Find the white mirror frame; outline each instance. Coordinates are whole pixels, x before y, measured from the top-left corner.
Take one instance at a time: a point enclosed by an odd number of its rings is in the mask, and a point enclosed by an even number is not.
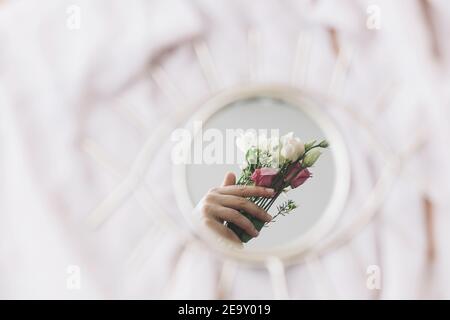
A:
[[[186,165],[182,164],[173,166],[173,182],[175,190],[177,203],[180,209],[193,228],[195,233],[215,251],[228,258],[252,264],[262,265],[270,257],[278,257],[286,264],[297,262],[311,252],[316,244],[329,233],[337,221],[344,208],[348,195],[350,183],[350,165],[347,147],[341,134],[328,115],[320,109],[319,105],[310,94],[293,87],[276,85],[250,85],[246,87],[240,87],[226,90],[217,94],[205,102],[186,124],[186,129],[191,130],[193,138],[198,132],[192,132],[192,123],[199,120],[205,122],[218,111],[234,102],[254,97],[265,97],[279,99],[294,107],[298,108],[316,122],[323,131],[330,144],[330,150],[333,154],[335,173],[335,181],[332,195],[328,205],[318,222],[313,225],[310,230],[296,240],[284,245],[269,248],[264,250],[258,249],[244,250],[236,248],[229,240],[217,241],[218,236],[201,224],[199,219],[193,217],[195,205],[189,195],[186,178]]]

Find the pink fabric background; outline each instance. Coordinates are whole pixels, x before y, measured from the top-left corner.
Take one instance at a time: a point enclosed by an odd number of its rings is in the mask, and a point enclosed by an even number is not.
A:
[[[448,187],[450,155],[448,146],[449,124],[450,7],[447,1],[349,1],[337,3],[326,1],[187,1],[49,0],[37,1],[0,1],[0,298],[215,298],[220,296],[217,286],[221,265],[220,260],[201,246],[190,246],[184,252],[185,238],[174,232],[160,230],[151,217],[131,198],[119,207],[111,218],[94,233],[84,227],[85,219],[119,182],[84,151],[92,140],[101,147],[123,172],[127,171],[155,126],[174,109],[151,75],[155,67],[162,66],[184,101],[193,104],[204,100],[210,93],[192,46],[193,41],[201,39],[206,42],[216,65],[220,89],[249,82],[247,35],[250,29],[259,31],[261,50],[255,58],[260,68],[258,82],[289,83],[299,31],[307,31],[314,39],[306,87],[321,92],[327,92],[339,48],[353,47],[356,51],[345,86],[344,99],[367,118],[381,140],[394,151],[409,146],[422,131],[427,139],[426,146],[413,155],[374,220],[348,244],[320,258],[320,269],[301,263],[286,270],[290,298],[450,298],[450,239],[447,231],[450,226]],[[352,163],[355,174],[347,214],[357,215],[359,202],[366,197],[381,169],[381,162],[348,122],[346,136],[352,148]],[[227,298],[272,298],[274,294],[267,271],[240,267]],[[371,265],[381,266],[382,286],[380,291],[369,291],[366,286],[366,268]],[[367,7],[374,4],[381,9],[381,30],[366,28]],[[69,265],[78,265],[81,271],[81,290],[68,290],[67,284]],[[71,31],[66,25],[70,5],[81,7],[81,29]],[[175,210],[171,183],[156,184],[159,197]],[[170,170],[170,163],[159,160],[150,168],[149,177],[160,177]],[[393,92],[379,103],[377,99],[385,90]]]

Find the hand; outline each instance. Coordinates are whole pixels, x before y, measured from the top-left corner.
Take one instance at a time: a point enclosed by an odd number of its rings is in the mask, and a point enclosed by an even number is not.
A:
[[[245,198],[254,196],[261,197],[270,197],[274,196],[274,189],[254,186],[245,186],[235,185],[236,179],[234,173],[227,173],[222,186],[210,190],[201,201],[200,205],[200,209],[206,225],[227,239],[235,242],[242,243],[237,235],[230,229],[225,226],[223,222],[231,222],[235,224],[255,238],[259,233],[249,219],[240,214],[239,210],[243,210],[249,214],[252,215],[262,221],[268,222],[273,219],[269,214],[257,205]]]

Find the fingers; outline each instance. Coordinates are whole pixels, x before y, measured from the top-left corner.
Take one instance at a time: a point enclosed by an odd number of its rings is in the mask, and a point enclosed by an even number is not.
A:
[[[205,219],[204,221],[207,227],[208,227],[217,233],[224,238],[229,240],[235,243],[242,245],[242,243],[238,237],[232,230],[228,228],[224,225],[217,221],[213,219]]]
[[[245,232],[255,238],[259,233],[256,229],[251,221],[243,215],[237,211],[231,208],[225,207],[219,204],[214,204],[208,203],[202,206],[202,211],[204,218],[208,219],[212,219],[217,221],[222,224],[224,221],[231,222],[238,226],[245,231]]]
[[[214,213],[216,217],[222,220],[233,223],[242,229],[248,234],[253,237],[260,235],[258,231],[250,220],[243,215],[237,211],[231,208],[221,206],[216,209]]]
[[[272,216],[260,207],[254,203],[250,201],[245,198],[229,195],[216,194],[218,195],[215,195],[217,203],[225,207],[232,208],[236,210],[242,210],[257,218],[262,221],[269,222],[272,220]]]
[[[228,195],[232,195],[242,197],[272,197],[275,193],[274,189],[256,186],[229,185],[214,189],[215,192]]]
[[[210,227],[226,238],[235,241],[240,241],[236,234],[230,229],[223,224],[224,221],[231,222],[246,232],[250,236],[255,237],[259,235],[258,231],[250,220],[238,211],[243,211],[253,216],[262,221],[268,222],[273,219],[265,210],[246,198],[255,197],[269,198],[274,196],[275,192],[273,189],[255,186],[245,186],[235,185],[236,181],[236,176],[232,173],[227,173],[224,178],[222,187],[211,189],[202,200],[201,207],[202,213],[205,220]]]
[[[236,177],[234,173],[230,172],[228,172],[225,176],[224,180],[222,185],[225,186],[234,185],[236,182]]]

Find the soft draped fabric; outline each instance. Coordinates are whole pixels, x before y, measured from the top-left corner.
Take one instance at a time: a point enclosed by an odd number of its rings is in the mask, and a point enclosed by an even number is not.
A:
[[[292,266],[286,270],[289,295],[293,298],[450,298],[449,249],[450,206],[448,192],[450,153],[447,142],[450,133],[449,92],[450,45],[447,40],[450,29],[450,5],[445,0],[423,1],[376,1],[380,14],[380,29],[371,29],[366,26],[372,2],[363,0],[338,3],[323,1],[284,1],[132,0],[45,0],[38,1],[0,1],[0,298],[218,298],[221,292],[217,285],[222,265],[216,256],[200,245],[188,246],[183,235],[160,228],[134,197],[129,197],[99,229],[93,232],[83,225],[89,214],[115,188],[161,120],[172,116],[180,101],[191,106],[211,95],[193,46],[194,41],[205,41],[216,66],[219,89],[250,82],[249,65],[253,60],[259,67],[256,81],[290,84],[299,32],[307,33],[313,40],[305,87],[318,92],[328,93],[338,52],[353,52],[349,72],[340,95],[353,111],[364,116],[380,141],[393,153],[403,150],[423,136],[426,144],[407,159],[404,168],[372,221],[348,243],[312,261]],[[374,153],[354,121],[336,107],[331,113],[340,124],[351,150],[353,175],[351,196],[345,212],[349,220],[358,216],[361,202],[366,198],[383,169],[383,157]],[[227,298],[272,298],[274,293],[267,271],[239,266]],[[170,162],[162,156],[166,151],[161,140],[161,149],[146,174],[146,180],[168,211],[177,212],[170,180]],[[369,290],[366,285],[368,266],[379,265],[382,276],[381,290]],[[72,266],[80,267],[81,290],[68,289]],[[79,28],[70,28],[66,24],[74,6],[80,10]],[[259,34],[258,52],[252,53],[248,45],[249,32]],[[113,164],[100,165],[90,156],[94,154],[115,160]],[[160,87],[159,81],[169,83],[171,102]]]

